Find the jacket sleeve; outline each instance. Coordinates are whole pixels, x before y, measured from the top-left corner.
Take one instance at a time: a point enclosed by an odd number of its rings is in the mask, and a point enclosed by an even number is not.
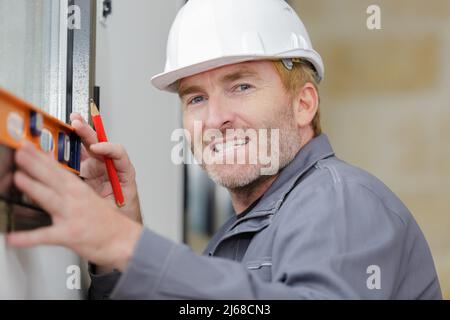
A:
[[[264,282],[241,263],[216,257],[199,256],[184,245],[177,244],[145,228],[130,262],[118,281],[111,295],[114,299],[391,299],[397,297],[404,281],[412,283],[400,297],[407,299],[420,298],[440,298],[440,291],[431,257],[425,242],[413,225],[391,209],[375,194],[361,186],[345,184],[336,184],[315,189],[306,197],[296,197],[294,193],[279,217],[277,234],[273,244],[272,271],[272,282]],[[413,228],[411,235],[407,236],[407,228]],[[414,249],[421,251],[413,254]]]
[[[295,297],[294,293],[288,287],[281,283],[265,283],[249,272],[243,264],[231,260],[214,257],[201,256],[193,252],[189,247],[175,243],[155,233],[149,229],[145,229],[142,234],[129,265],[120,278],[111,295],[112,299],[287,299]]]

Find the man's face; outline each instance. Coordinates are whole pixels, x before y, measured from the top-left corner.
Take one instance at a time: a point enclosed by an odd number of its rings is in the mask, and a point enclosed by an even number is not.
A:
[[[300,134],[294,119],[291,98],[286,91],[272,62],[268,61],[254,61],[241,63],[222,67],[182,79],[179,84],[179,93],[183,107],[183,121],[185,129],[190,133],[189,142],[196,159],[215,182],[229,189],[241,188],[264,178],[264,168],[276,165],[275,173],[291,161],[300,148]],[[266,163],[269,157],[271,164]]]

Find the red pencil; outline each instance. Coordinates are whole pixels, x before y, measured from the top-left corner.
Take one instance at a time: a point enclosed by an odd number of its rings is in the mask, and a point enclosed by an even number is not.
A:
[[[121,207],[125,205],[122,190],[117,173],[116,169],[111,158],[105,157],[104,159],[109,179],[111,183],[117,206]],[[99,142],[107,142],[107,138],[99,111],[95,103],[91,98],[90,107],[91,115],[97,135]]]

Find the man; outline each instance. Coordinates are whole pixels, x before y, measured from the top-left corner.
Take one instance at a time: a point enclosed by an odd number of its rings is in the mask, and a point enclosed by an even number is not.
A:
[[[94,131],[76,114],[72,115],[72,124],[83,140],[82,171],[86,184],[57,166],[54,161],[27,143],[16,153],[17,172],[14,178],[16,185],[52,215],[54,226],[25,233],[9,234],[8,243],[15,246],[57,244],[69,247],[92,263],[90,297],[95,298],[141,298],[247,299],[441,299],[441,292],[429,248],[418,226],[407,209],[395,195],[375,177],[336,158],[327,138],[320,129],[318,84],[324,76],[322,60],[313,49],[303,24],[289,6],[282,0],[190,0],[179,13],[169,35],[166,70],[151,80],[157,88],[179,93],[183,109],[183,122],[195,157],[214,181],[228,188],[236,214],[215,235],[201,257],[187,247],[173,242],[142,226],[134,170],[123,147],[109,143],[98,143]],[[116,210],[102,159],[104,155],[114,159],[127,203],[125,207]],[[272,154],[271,162],[262,161],[261,154]],[[250,159],[257,152],[256,162]]]

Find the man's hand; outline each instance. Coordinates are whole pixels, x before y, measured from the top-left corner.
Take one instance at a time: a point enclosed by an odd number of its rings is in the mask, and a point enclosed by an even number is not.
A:
[[[131,256],[142,231],[142,225],[121,214],[119,209],[113,207],[107,199],[102,199],[91,187],[84,183],[75,175],[65,169],[51,156],[36,149],[32,143],[25,141],[15,154],[15,159],[17,170],[14,175],[14,182],[18,188],[51,215],[53,225],[31,231],[11,233],[7,235],[7,241],[10,246],[25,247],[45,244],[66,246],[93,263],[123,270],[126,266]]]
[[[90,186],[103,198],[107,199],[111,206],[116,207],[116,204],[111,184],[108,177],[104,161],[104,157],[108,157],[112,159],[116,168],[125,199],[125,206],[119,210],[133,220],[142,223],[142,221],[135,177],[135,170],[123,146],[107,142],[105,143],[99,143],[95,132],[84,120],[80,114],[72,113],[70,117],[74,128],[81,139],[83,144],[81,155],[81,170],[80,174],[86,183]]]

